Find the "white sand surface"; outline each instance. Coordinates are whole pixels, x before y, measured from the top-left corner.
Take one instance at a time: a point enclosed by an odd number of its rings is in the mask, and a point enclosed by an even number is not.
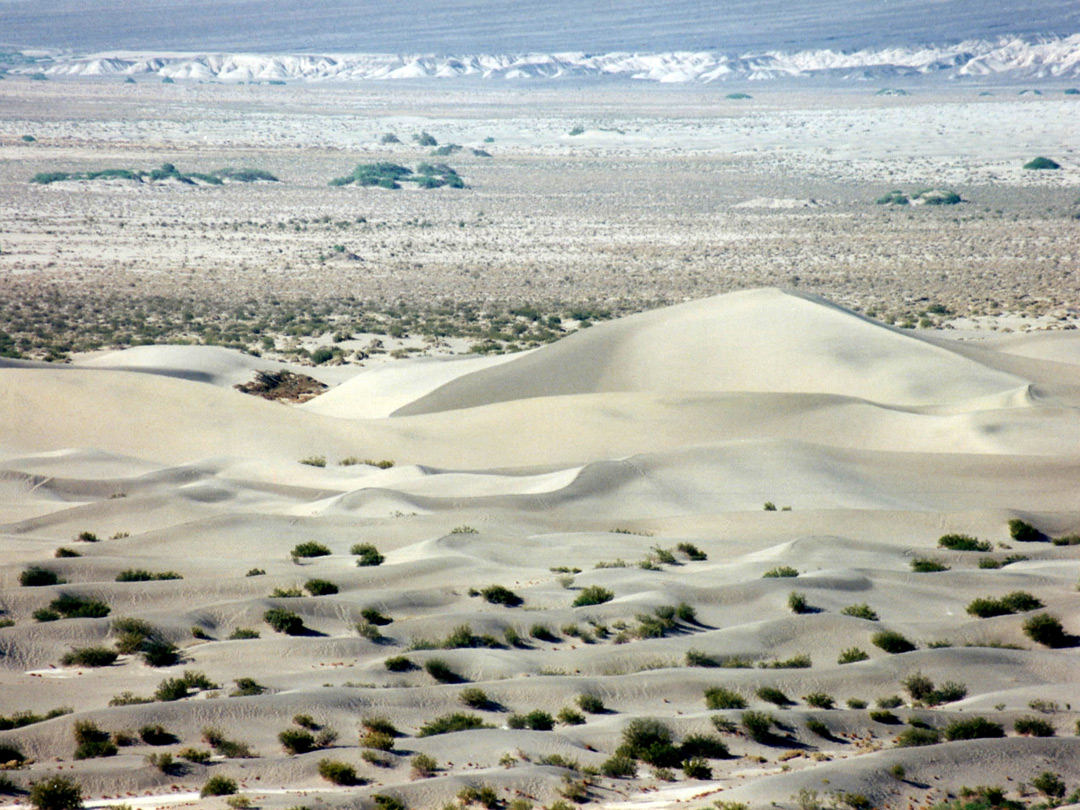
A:
[[[491,785],[502,800],[524,797],[550,807],[569,780],[585,779],[596,806],[615,808],[705,807],[717,799],[794,808],[799,789],[864,794],[876,807],[932,804],[972,784],[1002,784],[1011,794],[1047,769],[1080,787],[1076,732],[1079,647],[1038,645],[1023,630],[1033,611],[978,618],[965,610],[973,599],[1027,591],[1071,633],[1080,634],[1080,546],[1017,541],[1008,522],[1020,518],[1051,537],[1080,533],[1080,390],[1069,376],[1079,343],[1075,332],[974,342],[933,339],[883,326],[820,299],[768,289],[704,299],[601,324],[531,353],[491,359],[414,361],[363,372],[302,408],[266,402],[229,387],[260,362],[231,352],[159,347],[52,369],[16,363],[0,369],[0,605],[0,715],[70,706],[69,714],[0,733],[34,762],[9,775],[19,785],[56,772],[79,779],[93,807],[121,801],[138,808],[221,805],[195,793],[211,775],[229,775],[259,807],[370,806],[373,793],[390,793],[415,808],[441,807],[466,786]],[[633,779],[582,774],[611,757],[634,718],[659,718],[678,740],[705,733],[723,740],[732,756],[710,760],[711,778],[662,780],[643,764]],[[115,645],[117,617],[137,617],[182,651],[176,665],[154,668],[132,653],[99,668],[60,663],[72,648]],[[149,754],[200,746],[208,725],[252,747],[258,758],[220,757],[169,775],[146,763]],[[1001,725],[1002,737],[898,748],[896,738],[912,719],[939,730],[976,715]],[[548,731],[510,728],[510,715],[570,708],[581,693],[600,697],[609,710]],[[115,757],[73,760],[76,721],[136,735]],[[754,741],[741,725],[746,709],[708,709],[702,694],[721,685],[777,720],[772,736]],[[401,732],[384,768],[362,758],[357,728],[373,714],[388,717]],[[290,757],[277,737],[303,713],[341,735],[322,749]],[[111,705],[124,692],[145,697],[185,671],[199,671],[217,686],[177,700]],[[38,621],[34,615],[63,593],[105,602],[109,616]],[[915,673],[963,685],[963,694],[939,706],[916,702],[903,685]],[[492,727],[421,737],[432,719],[463,710]],[[323,757],[347,762],[367,783],[334,787],[317,774]],[[273,607],[296,612],[307,629],[296,636],[274,632],[264,618]],[[990,541],[989,552],[948,550],[937,539],[961,532]],[[891,655],[872,641],[881,629],[903,634],[917,649]],[[1056,737],[1020,737],[1013,724],[1030,715],[1046,720]],[[46,568],[67,582],[24,588],[19,578],[31,565]],[[498,583],[522,598],[519,608],[489,602],[479,592]],[[167,746],[145,745],[136,732],[159,723],[177,738]],[[413,779],[408,760],[419,752],[436,758],[433,778]],[[652,618],[681,603],[693,609],[658,632],[647,631]],[[893,723],[869,716],[876,700],[901,695]],[[379,565],[357,566],[354,545],[373,544],[384,558]],[[491,703],[469,710],[460,701],[465,684],[482,689]],[[442,660],[462,681],[440,684],[422,667]],[[118,581],[130,569],[179,574],[177,579]],[[611,591],[605,603],[572,605],[590,585]],[[290,553],[302,541],[323,544],[328,554],[304,559]],[[358,632],[364,609],[379,611],[390,623]],[[264,694],[229,696],[241,678],[254,678]],[[779,688],[791,701],[779,707],[760,697],[761,687]],[[337,593],[310,595],[310,580],[333,582]],[[915,572],[915,558],[936,559],[943,571]],[[418,668],[394,672],[385,662],[404,655]],[[741,667],[689,666],[704,656]],[[807,612],[789,609],[792,591],[805,596]],[[833,709],[810,705],[817,692],[836,700]],[[865,603],[876,619],[843,612]],[[342,458],[394,461],[386,469]],[[838,663],[855,646],[866,660]],[[258,630],[258,638],[232,638],[238,629]],[[787,565],[797,576],[762,576]]]

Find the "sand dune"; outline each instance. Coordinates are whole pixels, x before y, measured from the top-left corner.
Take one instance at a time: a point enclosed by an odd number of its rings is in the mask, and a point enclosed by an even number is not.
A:
[[[703,807],[715,799],[792,807],[799,789],[864,794],[873,805],[933,803],[966,784],[1016,785],[1052,768],[1073,788],[1080,779],[1075,750],[1077,647],[1049,648],[1024,635],[1029,611],[980,619],[965,610],[973,599],[1027,591],[1071,633],[1080,633],[1078,546],[1015,541],[1007,521],[1021,518],[1052,537],[1079,532],[1080,398],[1060,369],[1072,367],[1076,337],[989,340],[977,346],[889,329],[818,299],[765,289],[708,299],[598,325],[528,354],[491,359],[416,362],[327,379],[337,387],[302,408],[266,402],[229,387],[262,363],[234,353],[166,347],[103,356],[69,369],[12,364],[0,369],[0,607],[13,623],[0,629],[0,714],[71,706],[73,713],[0,733],[35,762],[10,776],[19,785],[58,771],[77,778],[96,803],[129,798],[135,807],[220,803],[192,796],[212,774],[230,775],[261,808],[322,801],[368,807],[372,793],[391,793],[416,808],[442,806],[470,784],[550,806],[571,781],[583,779],[599,807]],[[708,779],[639,767],[634,779],[586,775],[614,754],[631,719],[660,718],[676,736],[715,734],[733,756],[711,759]],[[183,654],[174,666],[152,667],[131,653],[100,669],[60,663],[72,648],[114,645],[116,617],[138,617]],[[119,733],[161,723],[177,740],[166,747],[135,741],[114,757],[71,761],[76,720]],[[251,747],[258,759],[216,757],[172,775],[146,765],[145,755],[198,745],[208,725]],[[894,742],[912,718],[937,730],[977,715],[1002,726],[1003,737],[901,748]],[[581,693],[600,697],[608,710],[547,731],[511,728],[511,715],[571,708]],[[721,685],[777,720],[772,736],[754,740],[740,726],[745,709],[707,709],[703,691]],[[290,757],[277,739],[299,713],[341,734],[329,747]],[[388,717],[402,733],[382,768],[361,756],[357,728],[372,714]],[[145,698],[188,669],[216,684],[176,700],[110,705],[126,691]],[[101,601],[112,609],[108,617],[34,619],[62,594]],[[962,693],[937,706],[916,702],[902,684],[920,671],[936,684],[963,683]],[[420,737],[424,724],[458,710],[472,712],[492,727]],[[335,788],[318,775],[318,760],[329,757],[351,764],[368,784]],[[1036,710],[1059,736],[1040,739],[1018,737],[1013,724]],[[274,632],[263,618],[271,608],[295,612],[306,630],[294,636]],[[968,533],[990,541],[990,552],[938,548],[945,533]],[[873,643],[881,629],[903,634],[917,649],[892,655]],[[23,588],[19,577],[36,564],[66,582]],[[480,591],[498,583],[524,600],[519,608],[487,601]],[[408,760],[421,752],[440,766],[432,778],[412,779]],[[460,701],[465,684],[482,689],[490,703],[468,710]],[[422,668],[436,658],[461,682],[440,684]],[[900,695],[893,719],[869,716],[876,700]],[[357,544],[374,544],[382,564],[358,567]],[[573,605],[589,586],[610,590],[607,602]],[[302,541],[322,544],[328,554],[304,559],[291,553]],[[263,694],[229,696],[243,677],[257,680]],[[762,686],[780,689],[791,703],[779,707],[760,697]],[[396,461],[391,467],[336,463],[347,456]],[[386,660],[405,655],[416,668],[391,672]],[[914,572],[915,558],[933,558],[943,570]],[[133,570],[181,577],[122,581]],[[312,596],[312,579],[333,583],[336,592]],[[791,611],[791,592],[803,594],[806,612]],[[832,709],[811,705],[817,692],[836,701]],[[372,609],[392,622],[365,626]],[[840,664],[853,647],[866,659]],[[763,576],[788,565],[796,576]],[[325,468],[299,462],[325,455]]]

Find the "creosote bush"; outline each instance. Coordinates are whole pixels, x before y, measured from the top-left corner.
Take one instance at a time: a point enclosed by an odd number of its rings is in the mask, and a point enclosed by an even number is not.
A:
[[[333,784],[343,786],[352,786],[364,784],[366,780],[360,780],[353,767],[341,761],[326,759],[320,759],[318,763],[318,771],[320,776]]]
[[[886,652],[893,654],[899,654],[909,652],[917,649],[915,645],[898,632],[887,630],[873,634],[871,641],[873,644]]]
[[[743,728],[754,741],[761,743],[765,743],[772,739],[772,735],[771,729],[775,719],[770,715],[762,712],[754,711],[745,711],[741,718],[741,724]]]
[[[1016,733],[1024,736],[1045,737],[1050,737],[1055,736],[1055,729],[1053,725],[1047,721],[1040,718],[1032,717],[1028,716],[1017,719],[1014,724],[1014,729]]]
[[[852,647],[842,650],[838,658],[838,664],[846,664],[869,660],[869,655],[864,651],[857,647]]]
[[[860,604],[855,604],[847,606],[841,609],[840,614],[850,616],[871,621],[878,621],[878,614],[865,603]]]
[[[982,541],[970,535],[953,533],[944,535],[939,538],[938,543],[938,547],[956,551],[967,551],[988,552],[992,550],[992,545],[987,541]]]
[[[291,551],[290,556],[297,558],[311,558],[330,555],[331,551],[328,547],[320,543],[312,541],[308,541],[296,545]]]
[[[33,566],[20,573],[19,581],[21,586],[28,587],[37,587],[63,584],[64,580],[56,573],[50,570],[37,566]]]
[[[200,792],[200,797],[233,795],[237,793],[238,787],[236,781],[228,777],[219,774],[211,777],[203,786]]]
[[[600,697],[591,694],[583,693],[576,698],[576,702],[579,708],[583,711],[590,714],[600,714],[606,712],[607,710],[603,701]]]
[[[115,662],[119,654],[114,650],[102,647],[88,647],[74,649],[64,655],[61,659],[61,663],[65,666],[78,666],[94,668],[109,666]]]
[[[489,728],[479,716],[463,713],[451,713],[437,718],[422,726],[417,735],[419,737],[424,737],[467,730],[485,728]]]
[[[608,589],[595,585],[584,588],[577,596],[572,603],[572,607],[577,607],[597,605],[611,601],[614,597],[614,593]]]
[[[797,577],[799,574],[798,570],[790,566],[779,566],[768,570],[762,574],[762,578],[786,578]]]
[[[83,805],[82,787],[76,782],[64,776],[56,775],[34,783],[30,788],[29,801],[36,810],[79,810]]]
[[[950,570],[949,566],[930,558],[913,558],[910,564],[913,572],[920,573],[929,573],[942,572]]]
[[[742,696],[735,692],[723,687],[713,687],[705,690],[704,694],[706,706],[709,710],[742,709],[746,707],[746,701]]]
[[[524,600],[512,591],[500,585],[492,585],[480,591],[482,596],[489,603],[501,605],[508,607],[516,607],[522,605]]]
[[[385,560],[385,558],[372,543],[360,543],[351,546],[351,554],[358,557],[356,565],[360,567],[367,567],[380,566]]]
[[[299,635],[304,631],[304,627],[302,618],[294,612],[279,608],[272,608],[264,613],[264,619],[275,631],[289,635]]]
[[[987,720],[982,717],[974,717],[955,721],[947,726],[944,731],[946,739],[950,741],[986,738],[999,738],[1005,736],[1004,728],[1000,725]]]
[[[765,686],[756,690],[756,696],[760,699],[774,704],[778,706],[784,706],[793,705],[793,703],[780,689]]]
[[[331,582],[321,579],[310,579],[305,583],[304,588],[313,596],[320,596],[337,594],[339,591],[338,586]]]

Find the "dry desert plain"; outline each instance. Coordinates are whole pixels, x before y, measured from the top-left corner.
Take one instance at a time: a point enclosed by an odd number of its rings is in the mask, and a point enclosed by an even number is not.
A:
[[[8,805],[26,805],[25,787],[58,775],[78,781],[90,806],[328,808],[479,806],[647,808],[923,808],[987,785],[1026,805],[1072,801],[1080,784],[1080,544],[1080,342],[1078,335],[1076,100],[1057,90],[1019,96],[1017,87],[911,86],[909,96],[875,96],[876,86],[752,85],[742,100],[717,87],[463,83],[249,86],[9,79],[0,83],[0,325],[8,358],[0,363],[0,715]],[[358,163],[447,161],[464,180],[464,189],[328,187]],[[155,168],[166,162],[189,174],[245,165],[273,173],[277,182],[74,180],[32,185],[35,173]],[[269,401],[234,390],[261,370],[304,373],[329,387],[301,405]],[[882,194],[928,188],[955,191],[959,205],[875,205]],[[420,131],[464,148],[437,159],[411,139]],[[1019,168],[1037,154],[1060,161],[1056,172]]]

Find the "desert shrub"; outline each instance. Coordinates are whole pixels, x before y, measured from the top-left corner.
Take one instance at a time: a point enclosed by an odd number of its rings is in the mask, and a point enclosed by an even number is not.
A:
[[[83,806],[83,799],[81,786],[76,782],[64,776],[57,775],[34,783],[30,788],[29,795],[29,801],[36,810],[77,810]]]
[[[628,756],[616,754],[605,761],[600,765],[600,773],[604,776],[610,778],[633,778],[637,772],[637,765],[635,759]]]
[[[887,652],[893,654],[897,654],[909,652],[917,649],[915,645],[898,632],[886,630],[876,633],[872,636],[871,641],[874,645]]]
[[[54,555],[55,558],[74,558],[83,556],[78,552],[65,547],[60,547],[55,550]]]
[[[534,624],[530,629],[530,636],[538,640],[556,643],[561,639],[549,629],[546,625],[540,624]]]
[[[525,729],[541,731],[549,731],[553,729],[554,725],[554,720],[550,714],[541,710],[534,710],[524,715],[516,714],[511,715],[507,721],[508,726],[513,729]]]
[[[145,744],[154,746],[169,745],[178,742],[178,738],[173,734],[169,732],[160,724],[150,724],[140,728],[138,732],[140,738]]]
[[[584,588],[572,602],[572,607],[590,606],[605,603],[614,598],[614,593],[606,588],[594,585]]]
[[[362,543],[351,546],[351,553],[358,558],[355,564],[360,567],[368,567],[381,565],[385,560],[385,558],[372,543]]]
[[[62,594],[50,603],[49,608],[67,618],[101,618],[107,616],[111,610],[107,604],[98,600],[66,594]]]
[[[393,672],[403,672],[410,671],[417,668],[415,664],[408,658],[404,656],[393,656],[384,660],[384,665],[387,670]]]
[[[37,566],[33,566],[26,569],[20,573],[19,581],[21,586],[28,587],[36,587],[56,585],[64,582],[56,572]]]
[[[701,758],[696,757],[685,760],[682,764],[682,770],[685,776],[690,779],[706,780],[712,778],[712,770],[707,761]]]
[[[881,709],[888,709],[897,708],[903,705],[904,703],[903,699],[898,695],[892,695],[890,696],[884,696],[877,699],[876,706]]]
[[[950,570],[949,566],[930,558],[913,558],[910,563],[913,572],[920,573],[928,573],[941,572]]]
[[[272,598],[299,598],[303,596],[303,592],[300,588],[295,586],[283,587],[278,586],[273,589],[269,595]]]
[[[364,620],[377,626],[384,626],[393,622],[393,619],[384,615],[377,610],[369,607],[361,610],[361,615]]]
[[[1080,545],[1080,534],[1073,534],[1071,535],[1066,535],[1054,538],[1052,541],[1053,545],[1058,546],[1065,546]]]
[[[812,660],[808,654],[796,654],[790,658],[768,662],[760,662],[758,666],[763,669],[797,669],[810,668],[812,665]]]
[[[830,695],[820,692],[816,692],[804,696],[803,699],[809,706],[821,709],[833,709],[835,706],[835,701]]]
[[[470,708],[483,710],[491,707],[495,705],[483,690],[477,687],[469,687],[462,690],[459,694],[459,701]]]
[[[564,707],[557,713],[556,718],[558,722],[567,725],[580,725],[586,722],[585,717],[579,712],[568,707]]]
[[[87,647],[74,649],[62,656],[61,663],[65,666],[100,667],[109,666],[115,662],[119,654],[114,650],[102,647]]]
[[[941,741],[941,734],[937,730],[932,729],[912,727],[906,729],[898,735],[895,742],[898,747],[918,747],[936,744]]]
[[[260,638],[259,632],[253,629],[247,628],[237,628],[228,636],[228,640],[247,640]]]
[[[1048,798],[1060,798],[1064,796],[1066,791],[1066,786],[1058,774],[1050,771],[1045,771],[1033,779],[1031,784],[1041,793]]]
[[[246,572],[245,576],[250,577],[257,576],[261,576],[266,574],[266,570],[259,568],[253,568]]]
[[[906,678],[902,683],[903,687],[907,690],[913,701],[922,701],[931,695],[934,689],[934,684],[932,680],[919,671]]]
[[[237,781],[219,774],[211,777],[203,786],[200,792],[200,797],[232,795],[236,793],[238,789]]]
[[[867,707],[868,703],[862,699],[853,697],[846,700],[845,705],[851,709],[863,709]]]
[[[326,465],[326,456],[316,455],[315,456],[311,456],[300,459],[299,463],[309,466],[324,468]],[[319,555],[293,555],[296,556],[321,556]]]
[[[321,727],[314,719],[311,715],[300,713],[302,714],[296,714],[292,719],[293,723],[303,728],[313,731],[318,731]]]
[[[708,668],[716,668],[721,666],[721,662],[716,658],[702,651],[692,648],[685,653],[685,662],[687,666],[703,667]]]
[[[840,614],[863,619],[870,621],[878,621],[878,614],[866,604],[855,604],[847,606],[841,609]]]
[[[352,786],[365,783],[357,777],[357,773],[353,767],[341,761],[326,759],[320,759],[318,763],[318,771],[320,776],[333,784],[343,786]]]
[[[938,541],[938,547],[956,551],[969,551],[988,552],[992,550],[992,545],[987,541],[981,541],[971,535],[952,533],[941,536]]]
[[[679,764],[679,754],[673,743],[671,731],[662,721],[650,718],[634,718],[623,731],[621,744],[615,754],[642,760],[646,763],[660,767],[669,767]]]
[[[758,698],[774,704],[778,706],[782,706],[793,705],[793,702],[780,690],[773,687],[760,687],[755,693]]]
[[[434,757],[421,753],[414,755],[410,761],[411,771],[412,778],[429,778],[433,776],[438,768],[438,764]]]
[[[1014,729],[1018,734],[1026,736],[1043,737],[1048,737],[1055,736],[1055,727],[1050,723],[1040,718],[1032,717],[1028,716],[1017,719],[1014,724]]]
[[[1061,168],[1059,163],[1051,159],[1041,156],[1031,160],[1023,165],[1023,169],[1028,170],[1056,170]]]
[[[741,724],[743,728],[752,739],[757,742],[762,743],[769,741],[772,737],[771,729],[775,719],[770,715],[762,712],[754,711],[745,711],[741,718]]]
[[[192,763],[203,764],[208,763],[211,757],[211,752],[207,750],[190,747],[186,747],[177,752],[177,756]]]
[[[806,723],[807,729],[819,737],[829,740],[833,739],[832,732],[824,722],[817,718],[809,718]]]
[[[1019,519],[1012,519],[1008,521],[1010,536],[1014,541],[1021,542],[1037,542],[1045,540],[1046,536],[1029,523]]]
[[[282,731],[278,735],[278,739],[285,751],[291,755],[306,753],[315,749],[315,738],[311,733],[305,730],[290,728]]]
[[[503,605],[509,607],[515,607],[523,604],[523,600],[517,594],[501,585],[491,585],[481,591],[481,594],[488,603]]]
[[[857,647],[851,647],[842,650],[838,658],[838,664],[847,664],[867,660],[869,659],[869,655],[864,651]]]
[[[360,747],[382,751],[391,751],[394,747],[395,743],[394,736],[385,732],[369,730],[365,733],[361,734],[359,740]]]
[[[1000,600],[988,598],[976,598],[969,603],[966,609],[968,614],[981,618],[986,618],[1009,614],[1013,612],[1007,607]]]
[[[583,693],[576,698],[576,702],[579,708],[583,711],[590,714],[598,714],[606,712],[607,710],[603,701],[600,697],[591,694]]]
[[[814,612],[814,609],[809,606],[805,594],[793,591],[789,593],[788,602],[788,607],[793,613],[800,614],[804,614]]]
[[[1024,612],[1040,608],[1044,606],[1040,600],[1029,593],[1022,591],[1015,591],[1001,598],[1001,602],[1013,612]]]
[[[175,665],[180,659],[180,653],[176,646],[169,642],[156,638],[152,638],[142,642],[140,654],[146,664],[153,667],[163,667]]]
[[[463,713],[452,713],[437,718],[422,726],[417,736],[424,737],[475,729],[489,728],[479,716]]]
[[[1037,643],[1053,648],[1060,648],[1072,645],[1072,640],[1065,632],[1059,620],[1049,614],[1041,613],[1028,618],[1023,624],[1023,630],[1027,636]]]
[[[338,586],[331,582],[321,579],[310,579],[305,583],[304,588],[313,596],[320,596],[337,594],[339,591]]]
[[[290,556],[297,558],[311,558],[330,555],[331,551],[328,547],[320,543],[312,541],[306,541],[295,546],[290,553]]]
[[[945,737],[949,741],[1004,737],[1005,733],[1003,727],[982,717],[974,717],[955,721],[947,726],[944,731]]]
[[[676,549],[686,555],[690,561],[704,561],[708,558],[706,553],[702,551],[694,544],[687,542],[681,542],[677,544]]]
[[[236,685],[236,689],[231,692],[230,696],[234,697],[253,696],[262,694],[266,691],[266,687],[260,684],[252,678],[248,677],[242,677],[233,681]]]
[[[684,739],[679,747],[679,753],[682,758],[726,759],[731,757],[730,751],[725,743],[718,738],[701,734],[691,734]]]
[[[264,619],[275,631],[289,635],[297,635],[303,632],[304,627],[302,618],[297,614],[287,610],[279,608],[273,608],[266,611],[264,615]]]
[[[762,578],[784,578],[797,577],[799,574],[798,570],[789,566],[779,566],[768,570],[762,574]]]
[[[73,733],[76,744],[74,755],[75,760],[114,756],[117,752],[117,746],[111,741],[109,733],[99,729],[93,721],[83,720],[75,723],[73,729]]]
[[[134,582],[175,580],[184,578],[176,571],[152,572],[141,569],[127,569],[117,574],[115,582]]]
[[[678,604],[675,608],[675,617],[679,620],[689,624],[697,624],[696,610],[689,604],[684,602]]]
[[[705,690],[704,694],[706,707],[712,710],[735,709],[742,709],[746,707],[746,700],[739,694],[723,687],[713,687]]]
[[[950,681],[935,689],[923,701],[929,705],[936,705],[958,701],[963,699],[967,694],[967,688],[964,684]]]
[[[892,725],[898,724],[901,722],[899,717],[890,711],[883,709],[878,709],[869,711],[869,718],[874,722]]]
[[[207,727],[202,730],[202,739],[219,754],[227,758],[251,758],[255,756],[246,744],[227,739],[219,729],[211,727]]]
[[[424,663],[424,667],[425,671],[438,682],[447,684],[460,683],[465,679],[457,673],[442,659],[433,658]]]

